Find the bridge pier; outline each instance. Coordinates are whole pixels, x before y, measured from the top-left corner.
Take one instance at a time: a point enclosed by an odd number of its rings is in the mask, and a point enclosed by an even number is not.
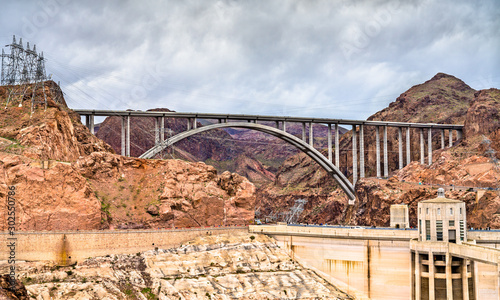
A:
[[[126,156],[130,156],[130,115],[126,117],[127,124],[126,133]]]
[[[357,180],[357,144],[356,129],[356,125],[352,125],[352,151],[353,169],[353,173],[352,171],[353,177],[353,186],[356,184]]]
[[[376,174],[377,178],[379,178],[381,177],[380,158],[380,126],[375,126],[376,128]]]
[[[283,121],[282,124],[283,128],[282,129],[285,133],[286,131],[286,121]]]
[[[398,145],[399,163],[399,169],[402,169],[403,167],[403,145],[402,128],[400,127],[398,127]]]
[[[420,163],[423,165],[425,161],[424,160],[424,142],[423,128],[419,128],[420,138]]]
[[[462,130],[457,130],[457,141],[461,140],[462,138]]]
[[[445,147],[445,133],[444,129],[441,129],[441,149],[444,149]]]
[[[164,125],[165,125],[164,121],[164,117],[162,117],[164,116],[160,117],[160,142],[163,146],[165,139],[165,129]]]
[[[332,157],[332,135],[331,137],[332,131],[331,124],[328,124],[328,131],[327,135],[328,147],[328,160],[333,162]]]
[[[313,147],[314,140],[313,139],[313,123],[309,123],[309,145]]]
[[[428,130],[428,165],[431,165],[432,163],[432,130],[430,127]]]
[[[364,127],[361,123],[360,127],[359,136],[360,152],[359,157],[360,155],[360,178],[365,178],[365,166],[364,147]]]
[[[384,128],[384,137],[383,135],[384,142],[383,140],[384,146],[384,150],[383,148],[384,154],[384,177],[387,178],[388,178],[389,173],[388,158],[388,150],[387,131],[387,125],[385,125]]]
[[[125,117],[121,117],[121,155],[124,156],[126,155],[126,119]]]
[[[92,114],[88,115],[86,115],[86,126],[90,131],[93,135],[95,133],[94,126],[94,115]]]
[[[405,164],[409,165],[411,162],[410,141],[410,127],[407,127],[406,130],[406,157],[407,163]]]
[[[339,140],[339,128],[338,123],[335,123],[335,165],[338,169],[340,165],[340,157]]]
[[[449,147],[452,147],[453,145],[453,133],[452,129],[447,130],[449,131]]]
[[[156,117],[154,121],[155,123],[155,146],[159,146],[158,145],[160,141],[160,136],[159,138],[160,133],[159,128],[159,117]]]
[[[304,121],[302,124],[302,139],[305,143],[306,141],[306,124]]]

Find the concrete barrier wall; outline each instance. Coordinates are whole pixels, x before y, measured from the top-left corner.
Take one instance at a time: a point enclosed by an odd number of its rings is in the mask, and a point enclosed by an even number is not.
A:
[[[50,232],[16,232],[14,236],[10,236],[7,232],[0,232],[0,247],[6,247],[0,251],[0,260],[8,260],[10,255],[8,243],[15,241],[15,254],[16,260],[39,261],[54,261],[60,264],[69,264],[80,261],[88,257],[101,256],[112,254],[128,254],[160,248],[168,248],[175,247],[198,236],[210,234],[217,234],[241,232],[248,232],[248,227],[228,227],[214,228],[206,228],[162,230],[92,231]],[[17,238],[14,240],[8,238]]]
[[[293,226],[281,225],[249,225],[249,232],[262,233],[266,233],[270,234],[275,233],[297,234],[303,236],[309,235],[311,236],[316,235],[324,237],[336,237],[368,239],[406,240],[418,238],[418,230],[410,230],[386,228],[373,229],[369,228],[361,229],[363,228],[349,228],[320,226],[299,226],[291,225]]]

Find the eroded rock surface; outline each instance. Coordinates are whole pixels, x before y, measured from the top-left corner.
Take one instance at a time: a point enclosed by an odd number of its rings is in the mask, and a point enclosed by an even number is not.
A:
[[[114,255],[91,258],[74,267],[56,268],[41,264],[27,263],[22,265],[20,275],[26,284],[29,295],[38,299],[125,299],[129,298],[148,299],[309,299],[353,299],[330,284],[310,270],[305,269],[294,261],[266,235],[232,234],[200,237],[178,248],[164,250],[160,249],[131,255]]]
[[[108,216],[106,222],[113,227],[126,228],[149,227],[153,228],[162,227],[184,227],[226,225],[240,225],[247,224],[254,219],[255,186],[245,178],[234,173],[226,172],[218,175],[214,167],[201,163],[191,163],[179,160],[148,160],[121,156],[104,152],[95,152],[76,161],[74,165],[89,181],[94,190],[99,191],[97,194]]]

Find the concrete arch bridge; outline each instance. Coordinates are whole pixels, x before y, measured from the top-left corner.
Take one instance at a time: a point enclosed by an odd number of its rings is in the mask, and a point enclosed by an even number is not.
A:
[[[410,128],[418,128],[420,137],[420,163],[425,164],[425,147],[424,130],[427,130],[428,146],[427,152],[428,164],[432,164],[432,130],[439,130],[441,134],[441,148],[445,148],[445,130],[448,130],[448,141],[450,148],[453,143],[453,131],[457,132],[456,139],[460,140],[462,136],[463,125],[374,121],[298,117],[228,114],[192,113],[151,111],[86,110],[81,108],[74,111],[86,118],[86,124],[90,131],[94,134],[94,116],[120,116],[122,120],[121,133],[121,155],[130,156],[130,117],[137,117],[155,118],[155,146],[143,153],[139,158],[151,158],[168,147],[186,138],[209,130],[225,128],[245,128],[258,131],[272,135],[292,145],[309,156],[332,176],[350,199],[349,203],[354,205],[355,197],[354,186],[358,178],[365,178],[364,135],[364,126],[376,126],[376,161],[377,177],[387,177],[389,173],[388,154],[388,142],[387,127],[394,127],[398,128],[398,139],[399,169],[410,163]],[[352,146],[353,178],[350,182],[339,170],[340,161],[339,144],[339,125],[345,125],[352,126]],[[314,147],[314,124],[326,125],[328,129],[328,157],[325,156]],[[166,140],[164,135],[165,131],[164,122],[165,118],[180,118],[188,120],[186,130]],[[287,132],[286,127],[287,123],[302,123],[302,139]],[[219,120],[214,124],[198,127],[197,119],[206,119]],[[403,157],[403,131],[405,131],[406,139],[406,163]],[[275,127],[256,123],[274,121]],[[381,154],[383,150],[383,176],[381,168]],[[307,139],[306,124],[309,129],[309,139]],[[380,128],[383,133],[381,146]]]

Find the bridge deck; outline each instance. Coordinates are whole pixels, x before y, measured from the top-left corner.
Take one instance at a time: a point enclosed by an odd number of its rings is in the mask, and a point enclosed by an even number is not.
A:
[[[106,116],[122,116],[145,117],[189,118],[216,119],[248,121],[253,120],[266,121],[289,122],[308,123],[331,124],[358,125],[386,126],[397,127],[428,128],[433,128],[459,130],[463,130],[463,125],[446,124],[426,123],[393,122],[383,121],[351,120],[343,119],[317,118],[282,116],[250,115],[240,114],[228,114],[206,113],[174,112],[148,111],[99,110],[79,109],[74,109],[75,112],[81,115]]]

